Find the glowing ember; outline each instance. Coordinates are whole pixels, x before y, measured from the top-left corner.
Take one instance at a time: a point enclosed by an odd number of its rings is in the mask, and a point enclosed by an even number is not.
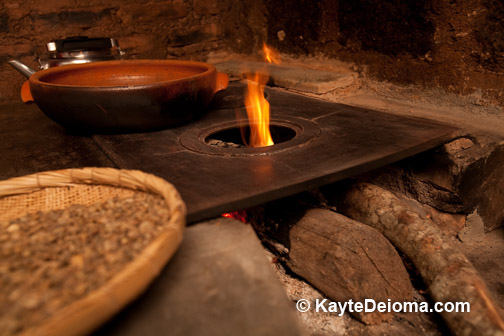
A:
[[[247,92],[245,98],[245,103],[247,114],[249,121],[250,132],[249,147],[262,147],[274,145],[269,128],[270,111],[268,102],[264,97],[264,88],[268,80],[269,74],[266,72],[256,73],[247,75]],[[278,53],[264,43],[263,46],[263,51],[268,62],[278,64],[279,60]]]
[[[269,46],[265,43],[263,43],[263,50],[266,60],[270,63],[276,64],[280,64],[280,60],[279,53],[275,50]]]
[[[243,223],[247,223],[248,222],[247,218],[247,214],[245,210],[240,210],[232,212],[228,213],[225,213],[220,216],[228,218],[233,218],[242,221]]]

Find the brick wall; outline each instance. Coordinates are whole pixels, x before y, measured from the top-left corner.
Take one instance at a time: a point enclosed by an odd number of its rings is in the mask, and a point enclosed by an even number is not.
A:
[[[18,59],[36,68],[37,64],[35,60],[36,48],[52,40],[70,36],[83,35],[93,37],[112,37],[118,39],[120,46],[130,58],[153,59],[176,59],[205,60],[210,52],[230,48],[244,51],[251,50],[258,44],[261,33],[253,32],[250,27],[264,17],[261,11],[260,3],[250,1],[245,3],[229,0],[159,0],[155,1],[129,0],[90,0],[86,1],[66,0],[26,0],[22,1],[6,0],[0,3],[0,101],[16,101],[19,96],[19,89],[25,79],[6,63],[9,59]]]
[[[477,0],[473,1],[435,0],[420,1],[406,0],[377,1],[373,0],[183,0],[90,0],[86,2],[74,0],[26,0],[22,1],[4,0],[0,5],[0,102],[17,99],[23,78],[4,62],[14,57],[34,66],[35,47],[54,39],[77,35],[116,37],[130,58],[182,59],[205,60],[212,51],[228,50],[248,54],[257,53],[263,40],[283,52],[295,55],[306,54],[315,56],[319,55],[360,64],[368,76],[402,85],[416,84],[426,87],[439,87],[458,94],[479,94],[487,102],[504,105],[504,0]]]
[[[282,52],[297,54],[321,54],[362,65],[370,76],[380,80],[402,85],[417,84],[426,87],[438,87],[457,94],[479,94],[486,101],[504,106],[504,0],[492,0],[459,1],[455,0],[389,0],[385,1],[371,0],[264,0],[267,15],[268,41]]]

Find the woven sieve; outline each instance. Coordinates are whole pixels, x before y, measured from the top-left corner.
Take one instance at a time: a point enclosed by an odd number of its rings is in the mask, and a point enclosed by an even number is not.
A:
[[[136,192],[130,189],[100,185],[77,185],[65,187],[49,187],[29,193],[20,195],[16,195],[0,198],[0,221],[9,221],[23,216],[28,213],[32,213],[59,210],[64,209],[72,205],[83,205],[88,206],[96,203],[100,203],[112,198],[123,198],[130,197]]]
[[[136,192],[148,192],[162,197],[170,214],[166,229],[162,232],[133,260],[101,287],[60,310],[57,314],[40,324],[25,330],[21,335],[74,335],[86,334],[92,331],[115,314],[144,291],[149,284],[159,273],[180,245],[185,224],[186,208],[177,190],[170,183],[156,176],[135,170],[121,170],[110,168],[83,168],[51,171],[0,181],[0,221],[8,221],[38,211],[60,210],[75,204],[89,205],[116,197],[125,198],[131,196]]]

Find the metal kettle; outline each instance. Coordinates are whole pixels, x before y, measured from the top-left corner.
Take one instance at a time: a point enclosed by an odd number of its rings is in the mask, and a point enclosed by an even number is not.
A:
[[[114,60],[118,60],[122,59],[123,53],[120,49],[117,40],[110,38],[90,38],[86,36],[75,36],[64,39],[58,39],[50,42],[45,45],[45,51],[38,57],[39,67],[41,70],[53,67],[71,64],[80,64],[101,61]],[[36,71],[17,60],[12,60],[7,63],[28,78]]]

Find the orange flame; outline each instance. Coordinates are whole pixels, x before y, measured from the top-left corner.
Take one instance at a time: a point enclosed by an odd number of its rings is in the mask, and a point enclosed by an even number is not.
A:
[[[269,128],[270,110],[268,101],[264,97],[264,88],[268,80],[269,75],[266,71],[261,73],[257,72],[253,74],[247,74],[247,90],[245,98],[245,103],[247,114],[249,121],[250,132],[249,147],[262,147],[274,145]],[[273,49],[264,43],[263,46],[263,50],[265,57],[268,62],[277,64],[280,63],[278,53]]]
[[[249,147],[262,147],[274,145],[270,132],[269,125],[270,111],[268,102],[264,97],[264,88],[268,78],[268,75],[263,73],[247,74],[247,93],[245,99],[245,103],[247,114],[249,121],[250,132]]]
[[[280,59],[279,54],[276,50],[269,46],[265,43],[263,43],[263,50],[265,57],[266,60],[270,63],[276,64],[280,64]]]

